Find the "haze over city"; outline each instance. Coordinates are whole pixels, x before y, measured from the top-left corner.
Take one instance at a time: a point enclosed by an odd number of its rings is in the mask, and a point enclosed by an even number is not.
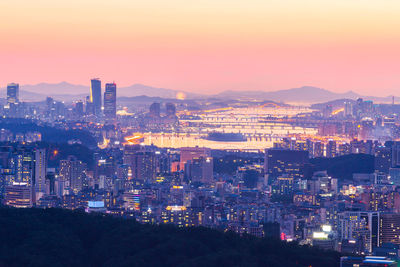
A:
[[[0,266],[44,266],[237,267],[400,267],[400,0],[68,0],[0,0]]]
[[[310,85],[338,92],[355,91],[364,95],[376,95],[377,90],[382,95],[395,95],[400,86],[398,71],[400,67],[400,40],[399,25],[400,2],[395,0],[325,0],[283,0],[185,1],[178,0],[164,1],[159,0],[139,1],[117,0],[57,1],[3,0],[0,4],[0,32],[2,39],[0,46],[0,72],[7,81],[17,81],[21,84],[52,83],[66,81],[76,84],[87,84],[87,77],[101,77],[105,80],[115,80],[122,86],[140,83],[152,86],[193,92],[212,93],[228,90],[260,90],[267,91],[285,89]]]

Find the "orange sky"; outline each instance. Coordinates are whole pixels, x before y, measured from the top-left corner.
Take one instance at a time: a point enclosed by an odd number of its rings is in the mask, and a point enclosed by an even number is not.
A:
[[[91,77],[99,77],[106,81],[116,80],[120,87],[136,83],[168,88],[209,93],[226,90],[276,90],[308,85],[318,86],[338,92],[353,90],[364,94],[379,95],[400,94],[400,1],[395,0],[162,0],[35,0],[0,0],[0,87],[9,82],[30,83],[66,81],[86,85]]]

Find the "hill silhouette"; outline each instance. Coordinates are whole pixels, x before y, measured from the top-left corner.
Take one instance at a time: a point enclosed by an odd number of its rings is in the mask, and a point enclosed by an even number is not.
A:
[[[169,225],[140,225],[133,220],[112,217],[99,214],[87,214],[83,212],[57,209],[19,209],[0,207],[0,266],[130,266],[262,266],[325,266],[338,266],[339,254],[335,252],[328,252],[305,246],[301,247],[293,243],[286,243],[272,239],[263,239],[247,236],[242,237],[233,233],[227,233],[205,228],[179,228]]]
[[[322,171],[326,170],[329,175],[335,178],[342,180],[352,180],[355,173],[361,173],[368,174],[374,172],[374,156],[367,154],[351,154],[332,158],[314,158],[309,161],[314,165],[314,171]]]

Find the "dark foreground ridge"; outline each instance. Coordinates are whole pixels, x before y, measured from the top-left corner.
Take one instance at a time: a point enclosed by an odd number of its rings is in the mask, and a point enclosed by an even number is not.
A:
[[[233,233],[226,233],[204,228],[179,228],[167,225],[141,225],[132,220],[58,209],[18,209],[1,207],[0,212],[0,266],[147,266],[297,266],[339,266],[339,254],[335,252],[325,252],[313,248],[300,246],[271,239],[260,239],[248,236],[241,237]]]

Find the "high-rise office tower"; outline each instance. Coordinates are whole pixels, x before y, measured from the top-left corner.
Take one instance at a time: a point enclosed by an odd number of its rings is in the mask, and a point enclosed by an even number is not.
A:
[[[193,182],[211,183],[213,180],[213,158],[211,157],[200,157],[198,158],[193,158],[187,161],[185,165],[185,174],[186,178]]]
[[[395,141],[392,146],[392,150],[391,154],[392,158],[391,161],[392,167],[400,167],[400,143],[399,141]]]
[[[46,192],[46,171],[47,167],[46,156],[46,150],[44,149],[37,149],[35,152],[35,186],[36,200],[40,199]]]
[[[8,146],[1,146],[0,149],[0,168],[6,169],[4,168],[9,168],[10,164],[10,160],[12,153],[12,147]]]
[[[160,117],[160,113],[161,107],[160,103],[155,102],[151,104],[149,110],[149,115],[153,117]]]
[[[112,120],[116,118],[116,84],[114,83],[107,83],[105,87],[104,98],[104,115],[107,121],[108,120]]]
[[[14,104],[19,102],[19,84],[15,83],[11,83],[7,85],[7,103],[10,104]]]
[[[101,101],[102,96],[101,89],[101,83],[100,79],[96,78],[95,78],[91,80],[90,97],[90,102],[93,103],[94,109],[94,114],[98,117],[101,113],[102,99]]]
[[[349,144],[345,142],[342,142],[344,143],[338,145],[338,151],[337,151],[339,156],[347,155],[350,154],[350,150],[351,150],[350,144]]]
[[[326,156],[327,158],[331,158],[336,157],[337,151],[336,142],[332,140],[329,140],[326,146]]]
[[[315,141],[314,148],[314,157],[323,157],[324,149],[324,144],[322,142],[318,141],[316,143]]]
[[[207,158],[211,157],[211,149],[202,147],[183,147],[181,148],[180,149],[180,168],[183,169],[187,161],[192,160],[195,158],[201,158],[199,157]]]
[[[350,101],[346,101],[344,104],[345,108],[344,106],[344,116],[347,117],[352,117],[353,115],[353,106],[351,102]]]
[[[400,214],[396,213],[382,213],[380,216],[380,222],[379,241],[380,245],[384,244],[385,243],[389,243],[400,244]]]
[[[299,178],[303,177],[304,173],[304,164],[309,163],[309,158],[308,151],[285,150],[279,149],[267,149],[266,151],[264,164],[265,174],[267,174],[272,178],[276,178],[283,175],[294,178]]]
[[[117,166],[116,174],[117,172],[116,189],[117,191],[122,190],[127,190],[132,189],[131,186],[130,188],[132,175],[129,165],[124,164]]]
[[[375,170],[380,171],[378,172],[388,173],[391,166],[392,156],[392,149],[388,147],[382,146],[375,148],[375,156],[374,160]]]
[[[83,101],[80,100],[80,101],[75,102],[75,106],[73,112],[74,110],[74,115],[78,117],[79,118],[81,118],[84,114],[84,108]]]
[[[308,151],[307,146],[307,145],[306,141],[299,140],[295,143],[294,150]]]
[[[78,159],[74,156],[69,156],[67,160],[60,160],[60,170],[59,175],[61,179],[64,183],[65,187],[68,188],[76,194],[77,192],[81,191],[86,184],[86,177],[85,170],[87,169],[87,165]]]
[[[154,152],[142,150],[139,146],[131,145],[127,145],[124,149],[123,163],[129,166],[131,170],[133,182],[136,183],[150,182],[150,183],[154,182],[156,177],[156,173],[157,159]]]
[[[286,177],[285,175],[283,176],[279,176],[277,179],[277,185],[276,192],[281,195],[290,195],[293,193],[294,185],[294,181],[293,177]]]
[[[306,148],[309,153],[309,157],[314,157],[314,142],[312,140],[308,139],[306,141]]]
[[[174,103],[166,103],[166,114],[169,118],[170,117],[176,116],[176,107]]]
[[[87,96],[86,99],[86,105],[85,114],[88,115],[93,115],[95,113],[94,109],[94,105],[90,100],[90,96]]]
[[[32,151],[21,149],[19,149],[13,153],[12,158],[12,168],[14,172],[14,178],[13,182],[24,183],[25,183],[30,186],[34,185],[33,175],[34,177],[34,155]]]
[[[379,246],[379,226],[380,222],[379,218],[380,212],[347,211],[338,214],[338,227],[339,241],[348,240],[352,240],[356,242],[359,242],[362,248],[360,252],[366,252],[371,253],[373,248]]]

